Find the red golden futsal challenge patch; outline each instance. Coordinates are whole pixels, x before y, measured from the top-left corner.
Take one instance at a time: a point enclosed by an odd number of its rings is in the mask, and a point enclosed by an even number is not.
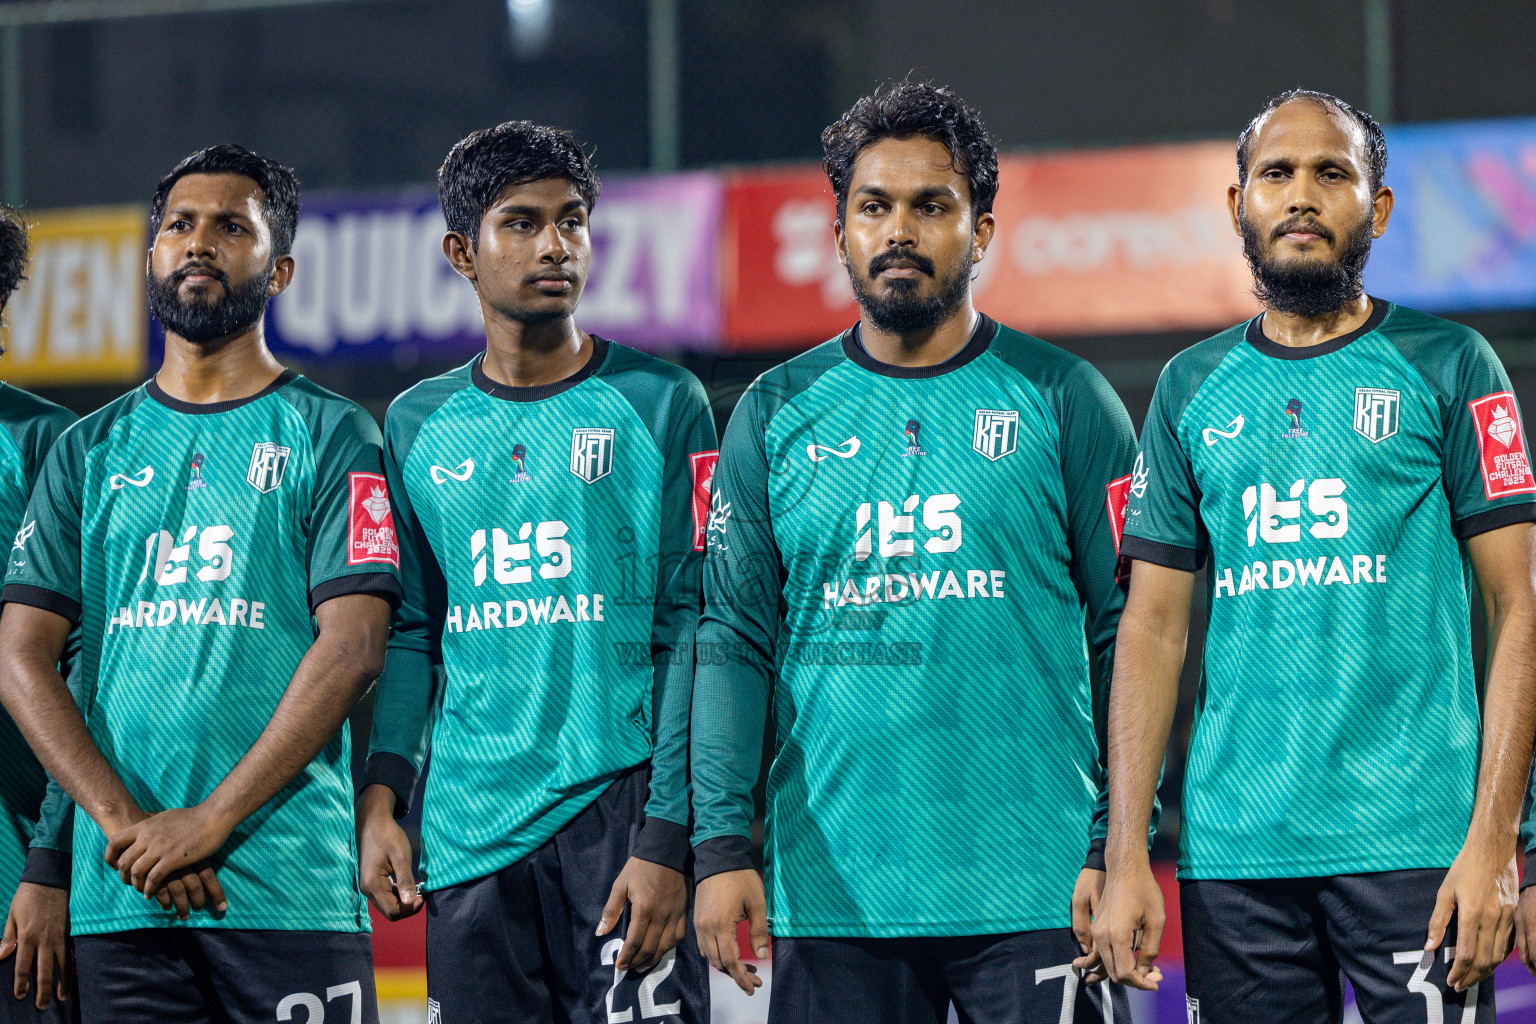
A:
[[[692,476],[692,508],[694,531],[693,551],[704,551],[706,531],[711,505],[713,481],[719,454],[718,450],[692,453],[690,457]]]
[[[1129,563],[1127,559],[1118,558],[1124,529],[1133,475],[1126,475],[1107,484],[1107,508],[1117,560],[1116,573],[1117,582],[1124,582],[1129,577]]]
[[[1515,398],[1510,391],[1492,394],[1468,403],[1473,417],[1481,459],[1481,467],[1486,497],[1490,500],[1513,494],[1536,492],[1536,476],[1532,470],[1524,432]]]
[[[364,472],[353,472],[348,474],[350,488],[348,544],[348,564],[383,563],[399,568],[399,547],[384,475]]]

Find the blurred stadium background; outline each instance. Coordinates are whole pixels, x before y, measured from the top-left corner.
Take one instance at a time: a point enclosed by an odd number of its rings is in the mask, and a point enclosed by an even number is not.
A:
[[[267,338],[281,359],[381,416],[391,398],[417,380],[466,361],[482,344],[472,292],[441,260],[433,173],[450,146],[470,130],[519,117],[570,127],[593,151],[606,188],[594,215],[595,267],[578,319],[584,327],[683,362],[707,384],[722,428],[741,390],[763,369],[841,330],[855,317],[849,287],[832,251],[832,198],[818,167],[820,129],[878,81],[911,73],[952,86],[978,108],[1004,150],[998,236],[976,286],[979,308],[1092,359],[1118,390],[1139,426],[1165,359],[1255,309],[1224,203],[1236,134],[1267,96],[1295,84],[1337,93],[1386,122],[1397,211],[1366,272],[1371,293],[1464,321],[1494,342],[1529,413],[1536,405],[1536,10],[1529,0],[1450,4],[1430,0],[1074,2],[825,0],[0,0],[0,197],[26,208],[35,240],[31,275],[12,302],[0,375],[84,413],[141,382],[160,358],[142,287],[148,198],[158,177],[192,149],[234,140],[295,167],[305,188],[294,286],[272,306]],[[425,1019],[421,921],[376,927],[380,992],[388,1021]],[[1164,816],[1155,851],[1169,880],[1178,837],[1181,770],[1199,659],[1199,611],[1162,793]],[[1134,1006],[1138,1022],[1184,1020],[1176,925],[1171,925],[1165,991]],[[1536,1022],[1536,984],[1511,962],[1498,973],[1501,1019]],[[717,1021],[762,1021],[767,1000],[743,1001],[721,985]],[[354,737],[367,737],[367,702],[353,718]]]

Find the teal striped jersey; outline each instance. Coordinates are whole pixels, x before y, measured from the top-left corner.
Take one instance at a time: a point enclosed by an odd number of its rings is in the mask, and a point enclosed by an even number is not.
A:
[[[707,492],[717,452],[713,423],[701,383],[680,367],[596,337],[583,369],[556,384],[518,388],[494,383],[481,368],[482,359],[416,386],[392,403],[385,424],[386,467],[398,502],[405,599],[395,619],[386,671],[379,685],[366,781],[391,786],[403,815],[430,744],[431,760],[422,801],[422,884],[434,890],[493,873],[533,852],[593,802],[620,773],[650,760],[650,794],[634,855],[681,869],[688,850],[688,729]]]
[[[1286,348],[1264,338],[1259,319],[1241,324],[1176,356],[1161,375],[1143,434],[1131,491],[1123,552],[1133,558],[1190,571],[1207,564],[1209,615],[1202,678],[1185,774],[1180,872],[1186,878],[1278,878],[1448,867],[1464,841],[1475,796],[1481,728],[1470,644],[1472,581],[1465,541],[1476,534],[1536,518],[1536,491],[1518,406],[1503,368],[1486,342],[1469,328],[1374,299],[1373,313],[1357,331],[1309,348]]]
[[[40,861],[67,864],[68,823],[73,809],[56,785],[52,786],[10,716],[0,709],[0,920],[4,917],[28,861],[29,845],[38,851],[31,859],[35,873]],[[10,385],[0,384],[0,487],[0,523],[19,546],[25,539],[20,532],[27,501],[45,458],[55,440],[76,418],[68,410]],[[48,813],[44,813],[45,786],[49,796]]]
[[[177,401],[151,381],[75,424],[56,443],[37,482],[7,574],[3,600],[42,607],[81,624],[79,697],[92,738],[141,807],[150,812],[194,805],[209,795],[261,734],[316,634],[311,609],[336,596],[363,592],[398,600],[398,556],[376,425],[359,407],[288,372],[250,399],[199,405]],[[277,796],[242,823],[212,860],[230,904],[226,916],[195,913],[184,923],[123,883],[104,861],[105,836],[91,818],[76,816],[71,914],[74,935],[162,926],[363,932],[368,919],[357,887],[348,738],[345,727]]]
[[[777,936],[899,937],[996,933],[1067,926],[1073,885],[1089,851],[1104,779],[1096,733],[1092,657],[1106,679],[1124,594],[1116,579],[1116,517],[1135,448],[1130,420],[1106,381],[1083,360],[982,317],[963,350],[941,365],[903,368],[880,364],[863,351],[856,328],[760,376],[743,397],[726,432],[713,493],[694,707],[693,763],[698,876],[750,866],[749,833],[766,716],[771,705],[777,743],[767,781],[766,878],[772,929]]]

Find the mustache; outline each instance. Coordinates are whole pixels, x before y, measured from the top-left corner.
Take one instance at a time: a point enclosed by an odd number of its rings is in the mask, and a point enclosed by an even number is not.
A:
[[[207,264],[197,263],[189,263],[174,271],[167,279],[167,284],[172,287],[177,287],[194,273],[210,276],[220,283],[226,291],[230,290],[231,284],[228,275],[217,268]]]
[[[1272,240],[1276,240],[1293,231],[1302,230],[1316,234],[1332,245],[1335,240],[1334,233],[1311,219],[1303,217],[1295,217],[1276,228],[1272,234]]]
[[[899,263],[905,262],[911,264],[922,273],[931,277],[935,276],[936,270],[934,263],[926,257],[907,247],[885,250],[870,261],[868,273],[873,277]]]

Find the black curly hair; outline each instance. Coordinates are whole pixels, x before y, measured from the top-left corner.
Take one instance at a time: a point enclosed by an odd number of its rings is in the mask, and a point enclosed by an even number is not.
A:
[[[19,211],[0,203],[0,309],[2,311],[12,293],[26,277],[28,258],[28,238],[25,220]]]
[[[599,198],[601,184],[587,154],[569,131],[520,119],[473,132],[453,146],[437,173],[439,200],[449,230],[466,236],[477,249],[480,221],[508,186],[559,177],[571,181],[590,212]]]
[[[272,238],[273,257],[282,257],[290,253],[299,217],[299,183],[292,169],[236,144],[221,144],[195,152],[184,159],[159,181],[152,202],[150,221],[152,234],[158,234],[165,212],[169,194],[178,179],[195,174],[237,174],[254,181],[262,193],[261,207]]]
[[[1247,187],[1248,165],[1253,138],[1264,119],[1277,108],[1293,100],[1302,99],[1311,101],[1323,110],[1340,114],[1353,120],[1360,128],[1365,139],[1368,164],[1365,170],[1372,193],[1382,187],[1388,158],[1384,133],[1379,123],[1368,113],[1331,94],[1300,88],[1292,88],[1271,97],[1260,111],[1240,133],[1236,151],[1239,188]]]
[[[910,79],[882,84],[876,91],[857,100],[839,119],[822,132],[825,170],[835,194],[838,221],[844,220],[848,190],[855,161],[865,148],[886,138],[927,137],[944,145],[951,155],[951,166],[968,180],[973,220],[991,211],[998,188],[998,153],[977,112],[950,89]]]

